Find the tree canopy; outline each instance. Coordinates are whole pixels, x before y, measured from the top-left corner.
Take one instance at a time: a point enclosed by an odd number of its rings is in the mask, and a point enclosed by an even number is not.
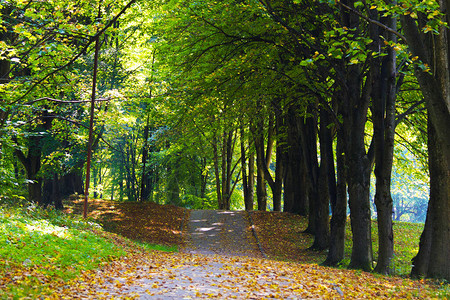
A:
[[[24,197],[45,206],[63,207],[62,198],[74,193],[85,194],[83,181],[93,197],[124,201],[150,201],[194,208],[280,210],[309,216],[308,232],[314,235],[313,249],[330,249],[325,265],[337,265],[343,258],[345,224],[349,213],[353,235],[353,248],[350,267],[367,270],[373,269],[371,219],[378,219],[379,253],[375,272],[390,273],[393,253],[393,220],[426,221],[419,254],[414,260],[413,275],[449,278],[449,191],[450,65],[448,1],[332,1],[291,0],[159,1],[133,0],[126,1],[6,0],[0,2],[0,193],[2,198]],[[87,154],[90,120],[94,123],[89,147],[93,152],[92,160]],[[90,100],[94,109],[94,119],[90,119]],[[93,71],[98,64],[95,81]]]

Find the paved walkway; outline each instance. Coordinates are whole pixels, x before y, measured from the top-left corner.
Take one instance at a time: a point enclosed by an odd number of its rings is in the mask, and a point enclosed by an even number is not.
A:
[[[251,230],[251,225],[248,219],[247,213],[243,211],[228,211],[206,210],[192,210],[190,216],[190,220],[187,225],[188,237],[187,246],[182,250],[184,253],[201,254],[216,254],[228,256],[245,256],[263,258]]]
[[[273,298],[274,292],[284,299],[298,299],[295,297],[291,298],[292,290],[301,286],[296,286],[283,274],[277,274],[277,268],[273,268],[273,262],[264,260],[251,229],[251,225],[246,212],[219,211],[209,210],[192,210],[190,216],[190,220],[187,226],[187,242],[185,247],[178,253],[153,252],[141,257],[133,257],[112,263],[107,269],[100,271],[96,274],[97,279],[89,279],[94,285],[96,299],[196,299],[206,299],[210,298],[219,299],[250,299]],[[280,293],[280,288],[285,288],[286,292]]]

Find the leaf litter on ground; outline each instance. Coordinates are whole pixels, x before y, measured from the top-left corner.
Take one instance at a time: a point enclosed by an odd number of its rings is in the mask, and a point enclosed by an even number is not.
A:
[[[98,268],[81,271],[81,275],[65,281],[55,278],[46,282],[49,299],[117,299],[129,299],[141,297],[159,299],[164,297],[184,299],[214,298],[223,299],[237,298],[262,299],[287,299],[310,298],[333,299],[429,299],[438,296],[438,286],[428,281],[416,281],[398,277],[388,277],[352,270],[326,268],[307,261],[308,256],[304,256],[304,262],[282,261],[236,256],[205,255],[158,251],[139,246],[118,234],[111,234],[95,228],[94,233],[111,241],[126,252],[125,256],[100,264]],[[124,203],[96,200],[95,206],[91,204],[90,218],[103,224],[108,230],[125,235],[132,239],[159,244],[180,246],[184,244],[182,223],[186,224],[189,215],[184,209],[150,203],[139,204],[133,203]],[[274,225],[268,234],[260,236],[261,244],[267,245],[267,239],[276,239],[280,242],[285,241],[284,249],[290,258],[295,256],[295,247],[289,245],[295,237],[288,233],[290,228],[298,237],[300,227],[292,227],[292,218],[283,213],[276,218],[272,213],[261,213],[258,218],[251,214],[255,224],[267,218],[266,222],[278,220],[283,229]],[[77,199],[72,205],[68,205],[68,212],[80,212],[80,204]],[[270,248],[266,246],[269,257],[275,257]],[[29,284],[40,284],[36,281]],[[39,269],[38,264],[34,268]]]

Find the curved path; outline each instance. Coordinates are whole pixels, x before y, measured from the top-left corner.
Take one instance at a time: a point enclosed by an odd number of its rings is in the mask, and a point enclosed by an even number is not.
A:
[[[190,219],[187,225],[188,238],[186,247],[182,251],[186,253],[199,254],[216,254],[228,256],[245,256],[263,258],[259,249],[256,240],[251,231],[251,226],[246,211],[228,211],[206,210],[193,210],[190,214]]]
[[[284,271],[285,267],[277,266],[278,262],[262,259],[263,256],[259,249],[246,212],[217,211],[209,210],[192,210],[190,216],[190,222],[186,224],[188,236],[186,246],[178,253],[166,253],[154,251],[141,256],[128,257],[111,263],[107,268],[98,271],[93,277],[87,276],[85,280],[78,280],[77,284],[86,290],[87,295],[76,295],[84,299],[168,299],[262,299],[267,298],[290,299],[300,299],[298,293],[303,290],[303,284],[289,276],[295,271]]]

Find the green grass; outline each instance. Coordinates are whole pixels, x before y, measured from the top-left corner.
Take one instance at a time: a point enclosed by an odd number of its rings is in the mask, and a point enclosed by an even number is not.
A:
[[[394,240],[394,256],[392,260],[392,265],[393,275],[408,276],[412,268],[411,259],[418,253],[420,236],[423,230],[424,224],[401,222],[393,222]],[[348,219],[346,231],[345,250],[345,258],[341,265],[346,266],[349,264],[352,250],[352,236],[350,222]],[[378,254],[378,233],[377,220],[372,220],[372,232],[373,258],[374,261],[373,266],[375,267]]]
[[[134,241],[134,243],[140,246],[144,249],[148,251],[154,251],[173,252],[178,252],[179,250],[177,245],[168,246],[164,245],[153,244],[145,243],[147,242]]]
[[[55,287],[62,286],[71,279],[77,277],[84,270],[93,270],[112,260],[127,255],[126,249],[121,245],[117,245],[103,235],[100,225],[50,209],[42,209],[33,205],[25,206],[0,203],[0,299],[18,299],[24,297],[32,299],[54,292]],[[176,248],[156,245],[143,244],[139,245],[133,244],[138,248],[146,250],[176,251]]]

